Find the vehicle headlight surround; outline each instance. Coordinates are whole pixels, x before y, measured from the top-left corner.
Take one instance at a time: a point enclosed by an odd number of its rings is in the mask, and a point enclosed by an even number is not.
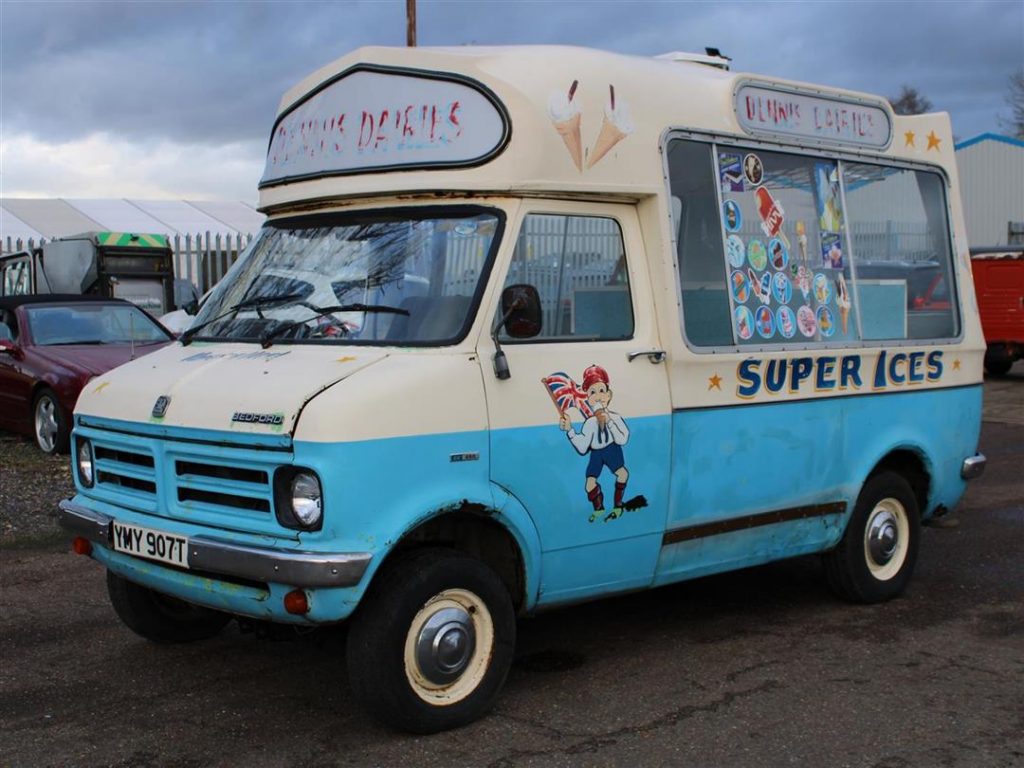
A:
[[[312,470],[300,467],[288,467],[277,471],[275,478],[275,509],[279,522],[286,527],[309,531],[320,530],[323,522],[323,495],[321,483],[316,473]]]
[[[84,487],[89,488],[93,487],[95,479],[94,470],[94,461],[92,448],[90,440],[84,439],[78,439],[76,450],[76,461],[78,477],[80,482]]]

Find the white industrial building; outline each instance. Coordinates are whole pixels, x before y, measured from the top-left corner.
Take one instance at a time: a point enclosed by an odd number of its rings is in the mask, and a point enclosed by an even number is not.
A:
[[[134,232],[178,236],[225,238],[255,234],[266,218],[251,206],[239,201],[197,201],[175,200],[27,198],[0,198],[0,244],[5,251],[12,249],[17,241],[24,243],[69,236],[89,231]]]
[[[997,246],[1012,244],[1024,244],[1024,141],[991,133],[985,133],[955,145],[968,240],[971,247]]]

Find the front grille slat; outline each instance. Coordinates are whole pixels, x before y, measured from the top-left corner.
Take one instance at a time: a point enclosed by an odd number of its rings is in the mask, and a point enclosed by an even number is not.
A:
[[[116,461],[96,459],[95,463],[97,472],[105,473],[155,483],[155,472],[152,468],[146,469],[140,465]]]
[[[182,503],[198,502],[211,506],[228,507],[233,509],[270,513],[270,504],[269,499],[235,495],[218,492],[178,487],[178,501]]]
[[[267,484],[262,485],[225,481],[218,481],[193,475],[177,477],[177,486],[179,490],[186,489],[246,497],[265,499],[269,497],[269,488]]]

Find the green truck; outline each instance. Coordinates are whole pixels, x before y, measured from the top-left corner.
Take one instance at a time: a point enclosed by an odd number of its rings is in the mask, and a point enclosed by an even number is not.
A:
[[[176,306],[173,254],[166,235],[94,231],[48,241],[38,248],[0,256],[0,296],[32,294],[87,294],[126,299],[156,317],[172,311]]]

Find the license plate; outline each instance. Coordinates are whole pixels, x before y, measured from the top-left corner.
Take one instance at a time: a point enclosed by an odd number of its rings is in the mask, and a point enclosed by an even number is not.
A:
[[[147,528],[113,521],[113,550],[148,559],[188,568],[188,538]]]

